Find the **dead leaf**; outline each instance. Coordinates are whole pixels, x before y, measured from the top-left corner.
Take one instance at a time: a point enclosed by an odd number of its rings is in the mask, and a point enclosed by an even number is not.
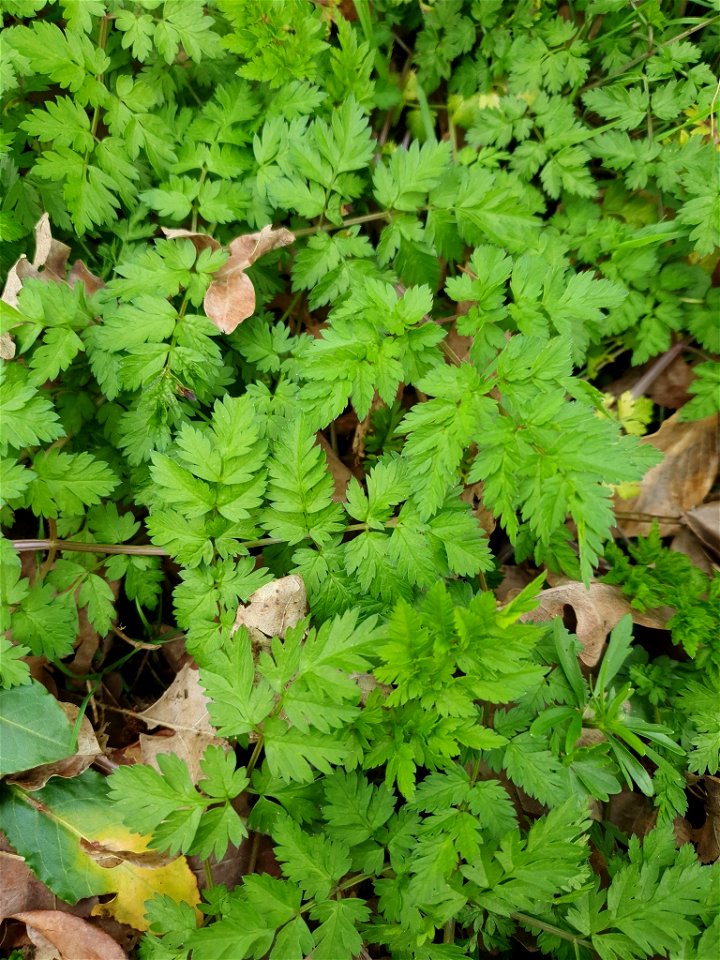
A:
[[[334,502],[346,502],[346,492],[348,484],[353,475],[351,470],[342,462],[322,433],[318,432],[317,437],[317,441],[319,445],[324,451],[329,469],[334,481],[334,490],[332,498]]]
[[[82,260],[78,260],[73,264],[68,277],[68,282],[71,287],[78,281],[85,287],[86,291],[90,296],[106,286],[103,280],[90,272],[90,271]]]
[[[76,752],[71,756],[58,761],[38,766],[27,772],[18,776],[8,778],[8,781],[28,791],[40,790],[52,777],[73,778],[87,769],[102,752],[88,717],[84,714],[79,725]],[[71,724],[76,724],[80,709],[75,704],[58,701]]]
[[[52,237],[49,215],[45,212],[35,226],[35,254],[31,265],[46,278],[61,282],[65,277],[67,262],[70,252],[70,247]]]
[[[629,836],[635,835],[641,838],[646,836],[654,827],[657,819],[657,811],[652,808],[651,801],[640,793],[623,788],[620,793],[611,796],[606,806],[606,815],[605,819]]]
[[[657,517],[661,536],[668,536],[680,531],[682,515],[701,504],[713,485],[718,471],[719,457],[718,428],[720,417],[716,414],[698,421],[682,422],[675,413],[654,433],[641,441],[650,443],[665,454],[664,461],[649,470],[641,482],[639,495],[627,500],[615,499],[615,507],[619,525],[626,536],[648,535],[652,526],[651,520],[638,520],[622,515],[639,513]]]
[[[193,231],[185,229],[178,229],[161,227],[162,231],[167,239],[182,239],[186,238],[192,241],[198,253],[205,249],[219,250],[222,246],[217,240],[208,234]]]
[[[58,899],[35,875],[22,857],[14,852],[0,834],[0,874],[2,881],[0,888],[0,921],[24,909],[48,909],[58,906]]]
[[[236,237],[229,244],[229,258],[217,272],[206,293],[203,304],[206,314],[221,331],[227,334],[232,333],[238,325],[254,313],[256,300],[253,283],[244,271],[264,254],[277,248],[289,245],[295,240],[294,235],[284,228],[274,229],[268,224],[261,231]]]
[[[126,960],[126,954],[110,936],[87,921],[64,912],[52,910],[31,910],[14,914],[11,918],[26,924],[28,935],[37,948],[35,954],[36,960],[50,960],[55,957],[61,960]]]
[[[70,253],[70,247],[52,237],[49,215],[45,212],[35,225],[35,254],[31,264],[24,253],[9,270],[1,299],[16,309],[19,294],[25,279],[30,278],[56,283],[66,283],[67,260]],[[71,287],[76,282],[82,283],[89,294],[94,293],[105,285],[101,279],[90,272],[82,260],[74,262],[67,280]]]
[[[222,273],[223,267],[216,275],[216,279],[210,284],[204,298],[203,305],[206,315],[223,333],[230,334],[246,319],[254,313],[256,300],[254,287],[249,277],[241,270],[229,273]]]
[[[702,863],[714,863],[720,859],[720,779],[712,776],[705,776],[704,781],[706,792],[705,808],[706,820],[702,827],[695,831],[694,838],[697,844],[697,850],[698,856]]]
[[[483,483],[479,482],[468,486],[465,486],[460,498],[464,502],[470,505],[473,513],[484,533],[488,536],[495,530],[496,524],[496,520],[494,514],[484,506],[483,497]]]
[[[139,738],[142,761],[158,769],[157,756],[162,753],[175,753],[187,763],[193,783],[197,783],[201,778],[200,762],[207,747],[212,744],[225,745],[225,741],[218,738],[210,722],[208,707],[209,701],[200,685],[198,670],[185,663],[168,689],[150,708],[138,714],[150,728],[164,727],[173,731],[171,736],[163,737],[140,734]]]
[[[690,528],[701,542],[720,557],[720,499],[703,504],[688,511],[685,517]]]
[[[6,332],[2,332],[0,335],[0,359],[6,360],[10,360],[14,358],[16,350],[16,346],[10,334]]]
[[[273,229],[271,225],[267,225],[259,231],[254,233],[236,237],[229,243],[230,260],[234,261],[235,268],[243,269],[251,265],[267,252],[292,244],[295,239],[294,234],[285,228]]]
[[[566,607],[570,607],[575,620],[572,627],[583,648],[579,656],[582,663],[593,668],[601,658],[608,634],[626,613],[632,613],[635,622],[639,622],[637,611],[633,611],[619,588],[611,585],[594,582],[587,589],[582,582],[568,582],[541,592],[538,597],[539,606],[520,617],[523,622],[540,622],[566,616]],[[647,614],[641,615],[647,621]],[[654,625],[662,626],[661,622]]]
[[[671,549],[687,556],[690,561],[708,577],[712,577],[718,566],[711,561],[708,550],[691,529],[683,528],[673,539],[670,544]]]
[[[307,605],[305,585],[301,577],[297,575],[290,575],[265,585],[255,592],[250,598],[247,605],[239,605],[233,629],[233,633],[241,626],[258,630],[269,637],[277,636],[283,638],[287,629],[294,626],[305,616]]]
[[[24,253],[9,270],[7,276],[1,299],[12,307],[17,308],[19,291],[22,289],[23,280],[28,276],[33,277],[39,276],[37,272],[30,263]]]

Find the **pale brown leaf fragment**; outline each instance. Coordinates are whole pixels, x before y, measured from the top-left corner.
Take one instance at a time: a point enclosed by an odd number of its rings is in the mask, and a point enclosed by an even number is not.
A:
[[[715,570],[720,570],[718,566],[712,562],[710,551],[695,534],[690,528],[684,528],[671,540],[670,547],[673,551],[684,554],[693,564],[707,576],[712,578]]]
[[[566,606],[572,608],[576,621],[575,633],[583,648],[579,658],[587,667],[594,667],[601,658],[608,634],[631,608],[619,588],[607,584],[591,583],[588,589],[582,582],[569,582],[541,592],[538,598],[539,606],[521,617],[522,621],[539,622],[563,616]]]
[[[73,287],[76,282],[80,282],[84,286],[87,293],[91,295],[104,288],[105,284],[103,280],[90,272],[90,271],[82,260],[77,260],[73,265],[68,276],[68,284]]]
[[[295,626],[305,616],[307,605],[305,585],[301,577],[297,575],[290,575],[265,585],[255,592],[250,598],[247,605],[239,605],[233,629],[233,633],[241,626],[258,630],[269,637],[277,636],[284,638],[287,629]]]
[[[246,319],[254,313],[256,300],[254,287],[249,277],[241,270],[223,273],[230,262],[229,260],[218,273],[206,292],[203,304],[206,315],[223,333],[230,334]]]
[[[221,244],[210,235],[185,229],[181,229],[167,228],[163,227],[162,231],[167,239],[190,239],[193,243],[198,253],[207,248],[211,249],[214,251],[221,248]]]
[[[35,958],[66,960],[126,960],[127,955],[110,936],[87,921],[64,912],[52,910],[31,910],[14,914],[11,918],[26,924],[28,935],[36,947]]]
[[[30,263],[24,253],[9,270],[7,276],[1,299],[12,307],[17,308],[18,302],[18,296],[22,288],[23,280],[27,277],[38,277],[38,272]]]
[[[346,493],[348,484],[353,475],[351,470],[342,462],[322,433],[318,431],[317,438],[318,444],[325,453],[328,468],[333,478],[334,484],[334,490],[332,498],[334,502],[346,502]]]
[[[49,215],[45,212],[35,226],[35,253],[32,265],[38,272],[42,269],[42,276],[47,279],[51,279],[60,282],[65,279],[66,270],[70,247],[52,237]]]
[[[688,511],[686,515],[688,526],[702,543],[720,557],[720,499],[703,504]]]
[[[0,359],[6,360],[10,360],[14,358],[16,350],[15,343],[8,332],[2,332],[0,335]]]
[[[284,228],[274,229],[268,225],[258,232],[236,237],[229,244],[230,257],[217,272],[206,293],[203,304],[206,314],[223,333],[232,333],[238,325],[254,313],[256,300],[254,286],[244,271],[264,254],[274,249],[288,245],[294,241],[294,235]]]
[[[233,239],[229,244],[230,258],[234,263],[236,268],[242,269],[253,264],[266,253],[279,248],[287,246],[293,243],[295,239],[294,235],[285,228],[272,229],[271,225],[267,225],[259,231],[251,234],[241,235]]]
[[[671,535],[680,531],[682,515],[701,504],[714,483],[719,463],[719,445],[718,428],[720,418],[717,414],[697,421],[681,422],[676,413],[664,422],[658,432],[642,439],[664,452],[664,461],[649,470],[641,482],[639,496],[625,500],[615,497],[615,507],[620,528],[626,536],[647,536],[652,528],[652,521],[627,517],[622,514],[646,514],[663,519],[658,520],[661,536]]]
[[[212,744],[225,746],[225,741],[218,738],[211,724],[208,709],[209,701],[200,685],[198,670],[186,663],[180,670],[168,689],[151,707],[138,714],[152,730],[161,726],[172,731],[172,736],[150,736],[141,734],[139,740],[142,761],[158,769],[157,756],[162,753],[175,753],[187,763],[193,783],[197,783],[201,778],[200,762],[207,747]]]

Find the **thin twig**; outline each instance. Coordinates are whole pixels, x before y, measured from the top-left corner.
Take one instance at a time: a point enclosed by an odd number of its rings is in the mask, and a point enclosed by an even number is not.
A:
[[[701,22],[664,42],[657,45],[653,50],[647,51],[643,54],[627,62],[617,70],[610,74],[582,88],[581,94],[602,85],[622,75],[635,66],[645,61],[656,52],[663,48],[686,38],[696,32],[720,20],[720,14]]]
[[[652,384],[676,358],[686,347],[685,341],[680,341],[671,347],[653,363],[651,367],[643,374],[632,388],[630,392],[634,399],[644,395],[648,389]]]

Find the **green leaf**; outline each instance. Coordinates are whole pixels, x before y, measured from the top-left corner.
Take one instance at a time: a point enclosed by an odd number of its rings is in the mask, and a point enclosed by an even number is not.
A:
[[[362,947],[363,939],[357,928],[358,924],[368,920],[371,911],[364,902],[358,899],[345,898],[340,900],[328,900],[316,904],[311,911],[312,918],[322,921],[314,934],[316,946],[312,955],[320,960],[350,960],[358,954]]]
[[[57,700],[49,694],[45,688],[34,680],[21,686],[0,690],[0,736],[2,740],[2,761],[0,765],[0,775],[5,776],[23,771],[70,756],[75,751],[75,740],[72,727]],[[7,669],[3,662],[3,673]]]
[[[350,869],[350,849],[343,843],[331,841],[321,835],[312,836],[306,833],[287,815],[279,814],[272,829],[272,835],[275,842],[275,854],[285,875],[292,881],[302,888],[307,896],[324,899],[329,896],[334,887]]]
[[[33,469],[35,476],[28,488],[26,498],[36,515],[56,517],[62,512],[72,515],[84,512],[82,507],[96,504],[116,487],[118,480],[109,466],[86,452],[71,454],[55,449],[50,449],[37,454],[33,460]]]

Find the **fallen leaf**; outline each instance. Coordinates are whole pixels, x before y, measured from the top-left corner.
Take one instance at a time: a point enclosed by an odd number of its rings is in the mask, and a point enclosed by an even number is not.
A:
[[[492,511],[486,508],[483,501],[483,483],[479,482],[465,487],[459,499],[470,505],[473,513],[484,533],[488,536],[495,530],[496,524],[496,519]]]
[[[51,780],[43,789],[30,793],[10,784],[0,793],[0,822],[10,842],[42,881],[61,899],[73,904],[89,896],[116,894],[109,902],[95,904],[92,915],[112,917],[139,930],[147,930],[144,903],[157,894],[167,894],[178,902],[184,901],[194,906],[200,901],[197,884],[184,857],[168,858],[149,848],[149,838],[133,832],[117,821],[113,804],[108,800],[106,779],[94,771],[88,770],[69,781]]]
[[[538,596],[538,607],[522,616],[521,620],[527,622],[541,622],[566,615],[566,606],[571,608],[575,621],[573,625],[574,631],[583,648],[578,658],[588,667],[593,667],[600,661],[608,634],[626,613],[632,613],[634,622],[662,629],[672,612],[645,611],[644,615],[632,609],[619,588],[612,585],[594,582],[587,587],[582,582],[567,582],[541,592]]]
[[[329,470],[333,478],[334,484],[334,491],[332,497],[334,502],[346,502],[346,492],[348,484],[353,475],[352,471],[342,462],[322,433],[318,432],[317,437],[317,441],[319,445],[324,451]]]
[[[255,592],[250,598],[247,605],[239,605],[233,629],[233,633],[241,626],[258,630],[268,637],[277,636],[283,638],[287,629],[294,626],[305,616],[307,604],[305,585],[301,577],[297,575],[290,575],[265,585]]]
[[[717,555],[720,556],[720,499],[706,503],[687,511],[686,518],[688,525],[700,541]]]
[[[658,432],[642,439],[665,453],[663,461],[648,471],[640,484],[640,491],[637,496],[627,500],[615,499],[615,508],[619,526],[625,536],[649,535],[652,525],[652,520],[636,519],[624,514],[647,514],[658,519],[661,537],[680,532],[682,515],[701,504],[713,485],[717,474],[719,461],[718,427],[720,416],[713,415],[697,421],[683,422],[675,414],[664,422]]]
[[[295,239],[293,234],[285,228],[274,229],[268,224],[261,231],[236,237],[229,244],[229,258],[216,274],[206,293],[203,303],[206,314],[221,331],[227,334],[232,333],[238,325],[254,313],[256,300],[254,287],[245,270],[264,254],[274,249],[291,244]]]
[[[65,277],[67,262],[70,252],[70,247],[52,237],[49,215],[45,212],[35,226],[35,254],[31,265],[46,278],[59,282],[63,281]]]
[[[17,308],[18,302],[18,296],[22,288],[23,280],[29,276],[36,276],[37,274],[25,255],[23,254],[9,270],[7,276],[1,299],[12,307]]]
[[[53,777],[72,778],[85,771],[102,752],[89,719],[83,714],[78,730],[76,750],[73,755],[55,762],[40,765],[19,776],[8,778],[8,782],[13,783],[26,790],[33,791],[40,789]],[[76,724],[80,708],[75,704],[59,701],[59,705],[72,725]]]
[[[85,287],[86,292],[91,295],[106,286],[103,280],[90,272],[90,271],[82,260],[78,260],[73,264],[68,277],[68,282],[71,287],[78,281]]]
[[[694,833],[698,856],[702,863],[714,863],[720,859],[720,779],[712,776],[705,776],[704,783],[706,794],[705,806],[706,818],[705,823],[698,829]]]
[[[221,244],[211,236],[205,233],[182,229],[169,228],[161,227],[162,231],[167,239],[190,239],[193,243],[198,253],[205,249],[217,250],[221,248]]]
[[[206,315],[223,333],[230,334],[246,319],[254,313],[256,300],[254,287],[249,277],[240,269],[233,272],[222,272],[225,268],[221,268],[206,292],[203,304]],[[231,262],[227,261],[225,267]]]
[[[0,921],[20,911],[28,909],[46,909],[57,908],[61,901],[42,883],[37,879],[25,861],[23,857],[14,852],[0,833],[0,874],[2,881],[0,888]]]
[[[251,234],[241,235],[233,239],[229,244],[230,258],[238,269],[250,266],[266,253],[279,248],[287,246],[293,243],[295,239],[294,234],[285,228],[273,229],[271,225],[267,225],[259,231]]]
[[[162,753],[175,753],[187,763],[193,783],[197,783],[201,778],[200,762],[207,747],[212,744],[225,745],[225,741],[218,738],[210,722],[208,707],[209,701],[199,683],[198,670],[185,663],[166,691],[152,706],[138,714],[150,728],[164,727],[173,731],[171,736],[163,737],[139,735],[142,762],[148,764],[159,770],[156,757]]]
[[[670,548],[676,552],[684,554],[699,569],[707,576],[712,578],[715,570],[720,568],[711,561],[708,549],[690,528],[683,528],[671,541]]]
[[[126,960],[126,954],[110,936],[87,921],[64,912],[53,910],[31,910],[14,914],[11,918],[26,924],[28,935],[40,953],[35,953],[36,960],[42,957],[56,957],[60,960]]]
[[[10,334],[6,332],[2,332],[0,335],[0,359],[6,360],[10,360],[14,358],[16,350],[16,346]]]

